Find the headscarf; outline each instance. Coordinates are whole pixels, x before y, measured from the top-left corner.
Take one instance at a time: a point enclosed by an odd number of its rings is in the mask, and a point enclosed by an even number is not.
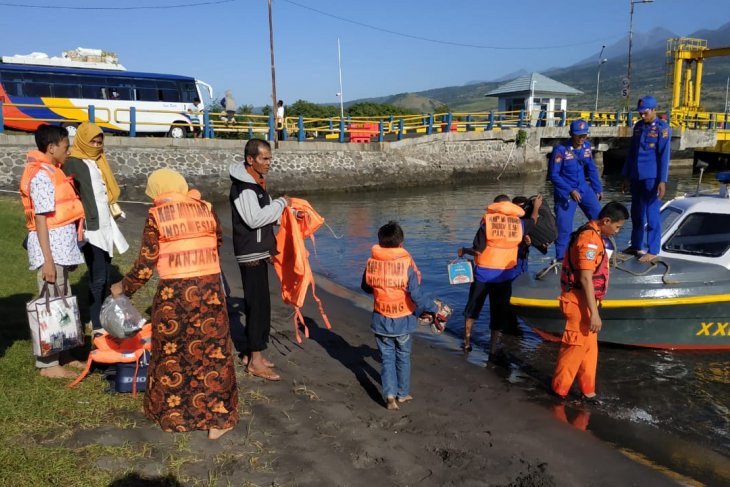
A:
[[[175,192],[184,194],[188,194],[188,185],[184,177],[175,170],[167,168],[162,168],[151,173],[148,178],[145,194],[155,201],[159,195],[170,192]]]
[[[109,204],[116,203],[120,193],[120,189],[112,172],[104,153],[103,146],[97,147],[91,145],[91,140],[95,137],[103,133],[101,129],[96,124],[85,122],[78,126],[76,135],[70,152],[70,156],[80,159],[89,159],[95,161],[101,173],[104,182],[106,186]]]

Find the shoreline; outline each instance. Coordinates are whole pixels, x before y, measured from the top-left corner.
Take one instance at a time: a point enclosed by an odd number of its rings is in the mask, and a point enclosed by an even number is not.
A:
[[[554,413],[530,400],[523,390],[513,386],[491,370],[476,366],[460,354],[452,353],[417,332],[412,359],[412,392],[415,399],[394,412],[386,410],[380,396],[378,352],[369,328],[371,301],[323,277],[316,276],[317,292],[333,327],[330,331],[323,327],[317,306],[309,296],[302,310],[310,330],[310,337],[299,346],[294,339],[292,308],[282,303],[277,284],[272,284],[272,331],[268,354],[282,376],[281,382],[268,382],[248,375],[236,365],[242,404],[251,410],[232,431],[215,443],[204,440],[204,432],[189,432],[190,446],[203,463],[183,466],[185,475],[205,479],[204,463],[225,454],[257,448],[258,466],[231,462],[217,479],[234,483],[248,481],[256,485],[449,485],[552,486],[579,485],[678,485],[675,481],[657,470],[641,464],[607,443],[555,419]],[[126,442],[149,441],[164,456],[164,450],[175,447],[171,436],[142,418],[135,429],[116,431]],[[229,237],[225,238],[220,260],[232,291],[229,307],[233,323],[242,300],[240,279]],[[137,252],[146,208],[131,208],[122,230],[132,243],[131,252]],[[575,414],[569,406],[566,419]],[[272,268],[271,280],[278,283]]]

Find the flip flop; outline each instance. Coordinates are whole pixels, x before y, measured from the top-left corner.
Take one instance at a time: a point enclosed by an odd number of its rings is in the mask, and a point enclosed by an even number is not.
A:
[[[251,375],[271,381],[280,381],[280,376],[267,367],[260,369],[252,369],[251,367],[247,367],[246,372]]]
[[[241,364],[245,367],[247,367],[250,359],[247,355],[242,355],[240,359]],[[275,364],[267,359],[264,358],[263,361],[265,366],[270,368],[274,368]]]

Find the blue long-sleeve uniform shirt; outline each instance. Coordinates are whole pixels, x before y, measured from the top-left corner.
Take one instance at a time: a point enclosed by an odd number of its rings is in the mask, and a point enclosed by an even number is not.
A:
[[[592,156],[592,147],[589,141],[584,141],[579,148],[573,148],[571,139],[554,146],[549,162],[548,171],[549,178],[553,184],[556,200],[568,200],[572,191],[576,190],[582,193],[590,188],[585,177],[589,177],[590,187],[595,193],[602,193],[603,191],[598,172]]]
[[[434,313],[438,311],[433,299],[429,298],[424,294],[418,281],[416,273],[412,267],[408,269],[408,280],[407,291],[417,308],[415,314],[408,315],[400,318],[390,318],[374,311],[372,314],[371,329],[375,334],[389,337],[405,335],[413,333],[418,327],[416,316],[424,312],[430,312]],[[373,294],[373,288],[367,284],[365,277],[365,273],[363,273],[361,288],[369,294]]]
[[[642,120],[635,124],[628,154],[622,172],[624,178],[637,181],[649,179],[656,179],[660,182],[667,183],[670,155],[671,129],[666,121],[657,118],[652,122],[646,123]]]

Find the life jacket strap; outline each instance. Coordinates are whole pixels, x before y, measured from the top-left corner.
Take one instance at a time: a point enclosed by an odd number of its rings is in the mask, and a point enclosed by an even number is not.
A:
[[[74,381],[67,385],[70,388],[72,388],[79,384],[89,373],[91,369],[93,358],[92,354],[89,354],[86,364],[86,367]]]

